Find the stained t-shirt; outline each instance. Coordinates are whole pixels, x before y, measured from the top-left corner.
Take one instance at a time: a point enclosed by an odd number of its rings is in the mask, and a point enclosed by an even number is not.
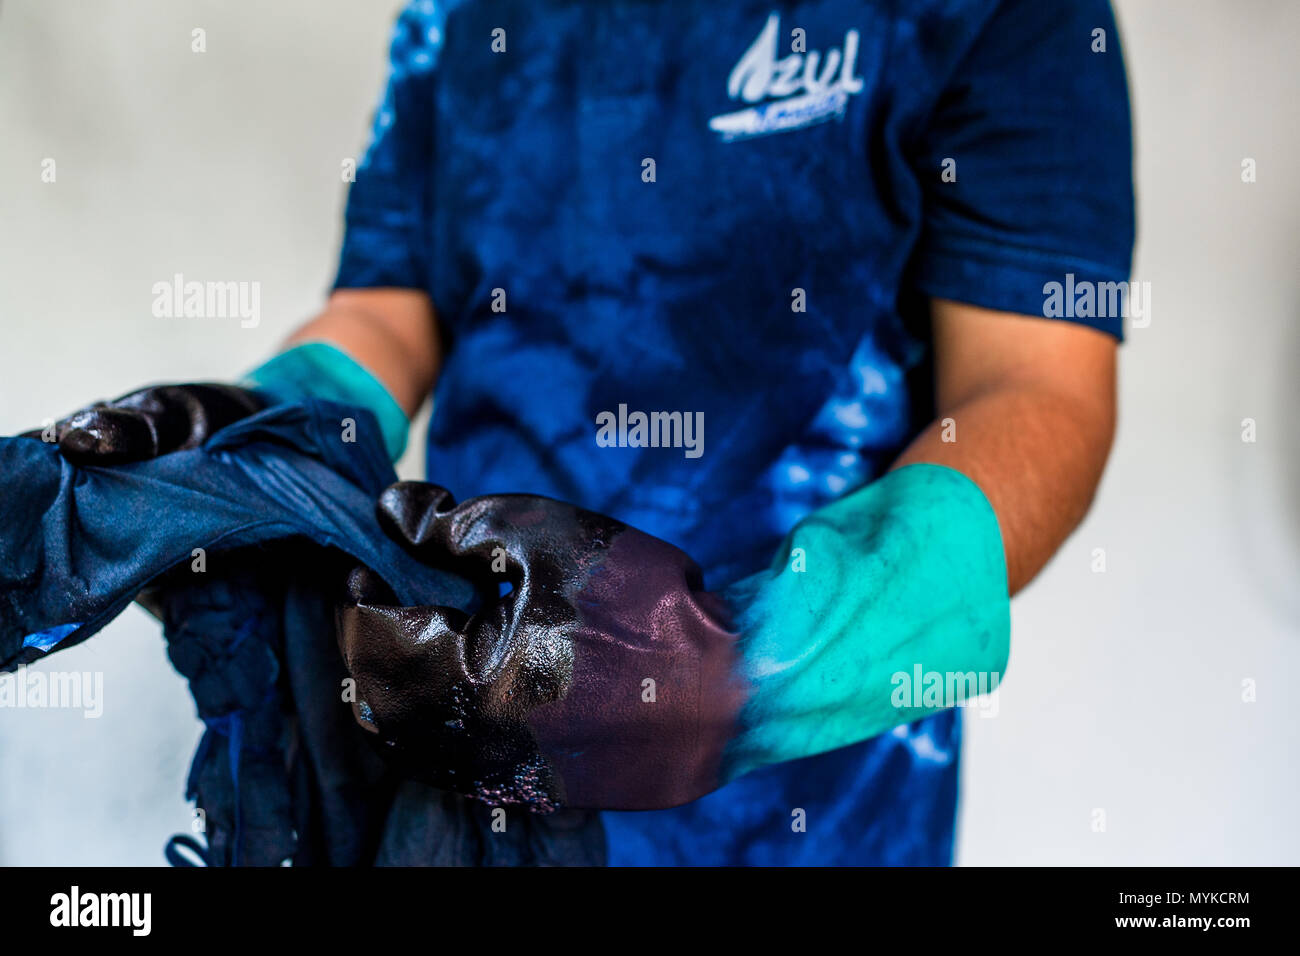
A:
[[[495,491],[546,494],[613,516],[682,547],[700,563],[713,589],[767,565],[784,535],[802,516],[877,477],[930,417],[928,298],[941,297],[1046,320],[1049,283],[1077,290],[1127,280],[1133,236],[1130,121],[1119,37],[1106,0],[911,0],[904,2],[615,0],[452,3],[416,0],[399,17],[391,47],[391,75],[348,201],[338,287],[418,287],[433,298],[446,349],[429,437],[427,474],[461,498]],[[953,844],[960,720],[950,711],[843,750],[756,772],[682,809],[606,816],[611,863],[949,863]],[[1117,309],[1066,309],[1072,320],[1120,336]]]

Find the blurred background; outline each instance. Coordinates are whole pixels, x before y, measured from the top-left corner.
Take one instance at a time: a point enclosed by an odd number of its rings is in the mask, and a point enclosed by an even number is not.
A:
[[[1117,443],[1092,515],[1013,607],[1013,659],[993,716],[967,712],[958,860],[962,864],[1294,864],[1300,861],[1300,731],[1285,682],[1300,672],[1300,267],[1300,131],[1299,5],[1286,0],[1116,0],[1135,107],[1139,225],[1134,280],[1151,283],[1150,326],[1131,330],[1121,357],[1121,418]],[[0,434],[10,434],[151,381],[227,380],[255,364],[324,300],[340,236],[344,162],[359,155],[383,78],[388,31],[400,3],[332,0],[2,0],[0,29]],[[157,624],[134,606],[97,637],[43,666],[103,673],[103,713],[0,708],[0,864],[161,864],[165,839],[190,828],[184,778],[202,729],[183,681],[169,666]],[[175,275],[261,283],[261,321],[154,318],[152,285]],[[398,470],[420,476],[420,441]],[[205,30],[206,53],[190,52],[194,29]],[[1243,160],[1254,160],[1256,182],[1242,182]],[[42,182],[43,161],[54,159],[56,181]],[[1256,441],[1243,441],[1243,420],[1253,420]]]

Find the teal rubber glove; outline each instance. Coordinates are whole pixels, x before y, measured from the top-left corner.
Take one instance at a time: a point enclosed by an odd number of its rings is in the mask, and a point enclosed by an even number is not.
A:
[[[981,490],[961,473],[941,465],[908,465],[806,517],[792,530],[770,569],[737,583],[725,593],[740,639],[738,668],[751,689],[725,758],[724,776],[731,780],[757,767],[810,756],[853,744],[995,689],[1002,677],[1009,653],[1009,603],[1003,546],[996,516]]]
[[[405,450],[410,424],[405,412],[384,385],[367,369],[345,352],[334,345],[322,342],[305,342],[278,354],[248,374],[239,384],[263,393],[278,402],[289,402],[308,397],[320,398],[363,408],[373,413],[379,425],[390,460],[395,462]]]

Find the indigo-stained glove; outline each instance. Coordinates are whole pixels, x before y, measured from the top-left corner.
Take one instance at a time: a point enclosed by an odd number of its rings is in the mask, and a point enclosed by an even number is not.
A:
[[[246,375],[239,385],[207,383],[154,385],[80,410],[46,428],[29,431],[22,436],[55,442],[66,459],[75,464],[104,466],[149,460],[165,454],[199,447],[217,431],[271,405],[295,403],[313,397],[365,409],[374,415],[385,448],[393,462],[402,455],[410,423],[401,407],[377,378],[343,350],[326,342],[308,342],[286,349]]]
[[[95,403],[53,424],[52,428],[30,431],[23,436],[55,441],[66,459],[75,464],[109,465],[149,460],[171,452],[197,448],[218,430],[264,408],[267,400],[251,391],[235,386],[215,384],[153,385],[130,393],[112,401]]]
[[[339,638],[346,664],[357,683],[356,715],[407,774],[491,801],[607,809],[652,809],[688,802],[755,768],[833,750],[973,698],[996,687],[1008,654],[1009,612],[1001,539],[995,516],[979,488],[959,473],[938,465],[904,467],[808,516],[793,529],[771,567],[715,595],[705,591],[697,566],[677,548],[615,520],[552,499],[523,495],[484,496],[456,506],[445,489],[422,483],[399,483],[386,490],[377,506],[383,527],[423,561],[469,578],[483,590],[484,607],[471,617],[448,607],[397,607],[370,573],[354,571],[339,618]]]
[[[678,548],[611,519],[555,500],[523,494],[478,497],[457,506],[448,491],[427,483],[401,482],[385,490],[377,506],[381,526],[419,558],[468,578],[481,589],[485,607],[471,618],[451,607],[397,607],[377,577],[361,568],[352,574],[339,620],[339,639],[346,666],[357,682],[354,710],[362,726],[376,733],[387,757],[409,776],[491,802],[523,803],[542,811],[560,806],[629,809],[667,807],[692,800],[717,786],[724,748],[731,737],[744,696],[735,672],[735,642],[722,621],[723,605],[703,590],[700,569]]]

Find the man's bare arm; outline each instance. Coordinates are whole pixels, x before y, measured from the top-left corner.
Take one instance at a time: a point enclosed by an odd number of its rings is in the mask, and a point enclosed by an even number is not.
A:
[[[904,452],[895,466],[923,462],[945,465],[963,473],[981,488],[999,519],[1007,564],[1009,589],[1013,595],[1032,579],[1084,516],[1091,503],[1111,447],[1116,415],[1116,342],[1108,335],[1076,324],[1001,313],[947,300],[935,300],[932,307],[938,418]],[[956,440],[945,441],[945,419],[952,420],[947,432]]]
[[[394,288],[335,290],[322,313],[296,329],[285,345],[314,341],[328,342],[345,351],[381,381],[408,416],[413,415],[431,392],[440,367],[441,351],[434,309],[427,295],[417,290]]]

